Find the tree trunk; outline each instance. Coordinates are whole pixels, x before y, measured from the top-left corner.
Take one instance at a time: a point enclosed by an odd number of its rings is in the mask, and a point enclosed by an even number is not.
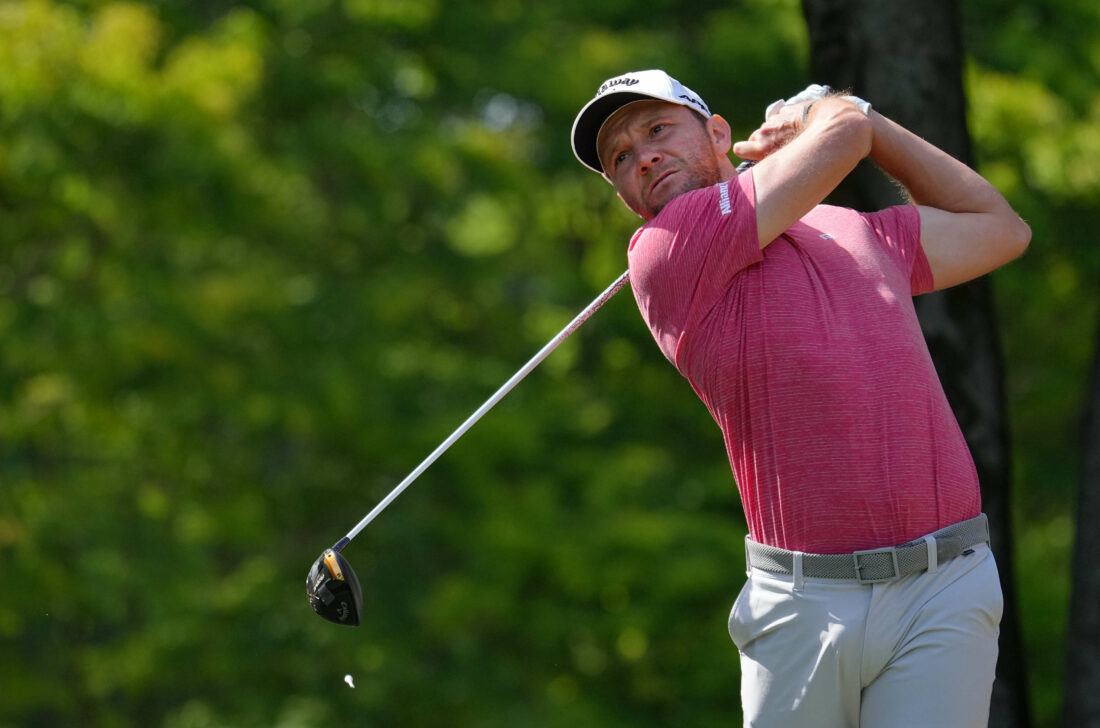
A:
[[[1079,486],[1076,537],[1074,552],[1073,579],[1067,639],[1067,658],[1064,685],[1063,726],[1075,728],[1100,728],[1100,595],[1100,532],[1096,527],[1100,513],[1100,329],[1098,329],[1089,397],[1082,427],[1083,468]]]
[[[962,80],[961,20],[953,0],[928,0],[918,3],[883,3],[876,0],[803,0],[803,11],[810,32],[812,81],[851,91],[872,102],[873,107],[967,164],[972,164]],[[998,728],[1026,728],[1031,725],[1023,654],[1019,633],[1011,546],[1009,447],[1004,403],[1002,359],[988,278],[983,278],[968,284],[916,298],[918,315],[944,388],[974,457],[982,486],[983,506],[991,521],[992,547],[998,563],[1005,599],[1005,610],[1001,625],[1000,651],[989,724]],[[872,163],[864,162],[829,201],[863,210],[875,210],[902,201],[896,188]]]

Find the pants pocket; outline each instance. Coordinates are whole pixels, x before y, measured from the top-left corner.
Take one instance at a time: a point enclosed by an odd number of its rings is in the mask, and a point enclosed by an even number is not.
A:
[[[752,643],[766,636],[787,632],[784,628],[799,621],[815,620],[824,616],[822,612],[828,602],[822,602],[822,596],[812,596],[804,592],[793,593],[790,583],[758,572],[752,572],[734,603],[729,616],[728,630],[735,645],[743,652]]]
[[[751,574],[743,585],[732,606],[728,622],[728,629],[731,639],[740,650],[745,642],[747,642],[749,629],[748,610],[745,604],[750,598],[749,594],[752,583]]]

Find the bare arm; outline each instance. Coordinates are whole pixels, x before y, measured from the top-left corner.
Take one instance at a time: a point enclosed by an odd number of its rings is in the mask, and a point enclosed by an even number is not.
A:
[[[931,267],[936,288],[941,289],[962,283],[985,274],[1021,255],[1030,241],[1031,230],[992,185],[969,167],[873,110],[869,116],[873,131],[870,157],[887,173],[902,185],[919,211],[921,224],[921,242]]]
[[[903,187],[921,215],[921,243],[929,260],[937,290],[953,286],[983,275],[1022,254],[1030,241],[1031,231],[990,183],[964,164],[873,110],[861,127],[855,105],[833,96],[784,107],[744,141],[734,145],[733,151],[743,159],[762,160],[755,170],[758,226],[761,248],[769,243],[826,196],[866,153]],[[865,133],[870,135],[869,147],[863,146]],[[809,107],[811,112],[803,118],[803,111]]]
[[[870,121],[854,104],[837,97],[827,97],[815,101],[812,105],[800,104],[788,107],[767,121],[745,141],[735,144],[732,151],[743,159],[761,160],[754,170],[758,235],[761,247],[765,247],[819,203],[847,176],[872,149],[872,127]],[[805,119],[802,111],[810,109]]]

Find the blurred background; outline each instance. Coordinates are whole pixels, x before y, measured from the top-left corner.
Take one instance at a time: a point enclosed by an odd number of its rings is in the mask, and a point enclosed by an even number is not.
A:
[[[684,381],[659,353],[626,291],[608,303],[344,551],[364,585],[364,625],[347,629],[316,618],[304,597],[307,568],[626,266],[625,243],[639,222],[569,150],[572,116],[609,75],[661,66],[693,88],[744,137],[761,121],[764,105],[810,83],[807,27],[797,0],[669,1],[372,0],[0,1],[0,599],[0,726],[166,726],[739,726],[738,656],[726,633],[727,612],[744,579],[744,520],[718,430]],[[1035,231],[1029,254],[992,276],[1004,350],[1019,609],[1034,726],[1058,724],[1084,411],[1096,339],[1100,208],[1100,10],[1093,1],[961,1],[969,127],[977,165],[1009,198]]]

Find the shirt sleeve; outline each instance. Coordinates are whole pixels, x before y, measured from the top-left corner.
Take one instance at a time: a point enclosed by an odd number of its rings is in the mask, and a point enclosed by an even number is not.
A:
[[[898,205],[867,215],[876,234],[893,256],[902,270],[909,275],[911,294],[914,296],[933,291],[935,287],[932,271],[923,247],[920,242],[920,223],[919,212],[914,205]]]
[[[753,179],[751,170],[728,181],[680,195],[667,205],[660,214],[637,231],[631,240],[628,256],[632,289],[641,313],[663,353],[673,364],[682,338],[691,332],[719,300],[737,273],[763,259],[757,236]]]

